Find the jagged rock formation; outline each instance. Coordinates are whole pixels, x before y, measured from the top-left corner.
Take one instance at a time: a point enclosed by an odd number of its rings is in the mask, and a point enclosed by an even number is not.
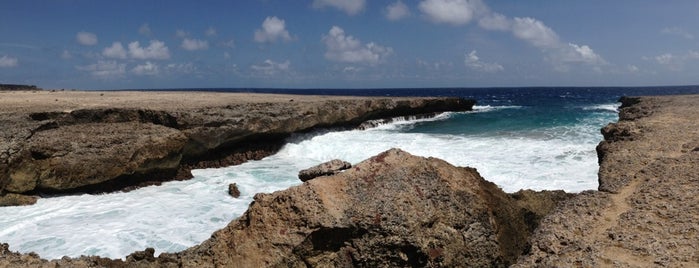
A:
[[[351,168],[351,163],[338,159],[333,159],[333,160],[299,171],[298,176],[300,180],[304,182],[314,178],[322,176],[333,175],[347,169]]]
[[[143,99],[140,106],[121,100],[105,102],[104,107],[82,107],[80,103],[66,104],[59,97],[72,101],[68,96],[84,96],[83,92],[2,93],[9,98],[23,93],[28,104],[23,107],[22,98],[9,103],[0,109],[0,122],[3,126],[0,135],[0,204],[13,204],[34,200],[30,198],[9,198],[21,194],[96,192],[112,191],[174,179],[190,178],[189,168],[216,167],[240,163],[250,159],[258,159],[275,152],[280,148],[285,138],[292,133],[327,127],[355,127],[367,120],[404,115],[470,110],[475,101],[457,98],[399,98],[295,97],[297,101],[279,100],[279,96],[270,96],[268,100],[240,102],[234,99],[236,94],[189,94],[200,99],[199,103],[189,104],[187,100],[179,99],[170,102],[184,107],[170,107],[156,102],[158,97],[190,97],[184,93],[169,95],[165,93],[132,93],[145,98],[152,98],[157,109],[142,108],[148,105]],[[42,102],[33,107],[29,101],[35,96],[39,98],[41,94],[56,96],[55,104]],[[84,102],[98,102],[105,94],[93,92]]]
[[[620,121],[602,129],[605,139],[597,148],[600,162],[599,181],[599,191],[585,192],[561,204],[553,213],[543,219],[532,239],[532,251],[518,261],[517,267],[612,267],[647,267],[651,266],[696,267],[699,263],[699,167],[699,95],[686,96],[645,97],[621,98]]]
[[[504,267],[514,262],[518,256],[528,249],[527,238],[537,224],[532,221],[546,213],[559,201],[567,198],[565,193],[524,191],[517,194],[518,199],[510,197],[495,185],[481,178],[475,169],[455,167],[439,159],[418,157],[397,149],[392,149],[362,162],[354,167],[336,175],[317,178],[295,187],[269,194],[257,194],[246,213],[223,229],[215,232],[209,240],[182,252],[154,257],[152,248],[132,254],[124,261],[93,257],[47,261],[39,260],[38,256],[16,254],[8,251],[0,255],[0,264],[23,265],[38,263],[77,267],[100,265],[115,267],[455,267]]]

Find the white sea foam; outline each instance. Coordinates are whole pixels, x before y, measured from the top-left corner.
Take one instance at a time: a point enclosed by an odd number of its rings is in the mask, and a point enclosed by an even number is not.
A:
[[[621,104],[619,103],[611,103],[609,104],[602,104],[586,106],[582,107],[583,110],[600,110],[612,112],[618,112],[618,110]]]
[[[494,182],[508,192],[524,189],[563,189],[572,193],[597,188],[597,162],[595,146],[601,138],[598,129],[604,119],[597,118],[575,125],[533,130],[514,135],[455,135],[400,132],[407,122],[398,122],[363,131],[358,130],[297,135],[276,154],[264,159],[226,168],[193,170],[194,178],[187,181],[176,181],[123,193],[71,196],[41,199],[33,206],[0,208],[0,242],[10,243],[11,250],[23,252],[35,251],[44,258],[59,258],[63,256],[97,255],[115,258],[122,258],[134,251],[154,246],[156,253],[180,251],[201,242],[244,212],[256,193],[280,190],[301,183],[295,176],[299,170],[336,158],[356,163],[391,148],[400,148],[416,155],[437,157],[459,166],[476,167],[483,177]],[[227,195],[227,185],[236,182],[242,194],[238,200]],[[517,105],[507,108],[486,106],[475,110],[496,109],[518,109]]]
[[[473,106],[473,112],[487,112],[496,110],[509,109],[518,109],[522,108],[522,106],[508,105],[510,106],[501,105],[503,106],[497,105],[499,106],[483,105],[477,105]]]

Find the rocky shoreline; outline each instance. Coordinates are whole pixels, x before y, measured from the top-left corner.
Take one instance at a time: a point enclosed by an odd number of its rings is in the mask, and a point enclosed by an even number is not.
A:
[[[493,184],[480,177],[475,169],[455,167],[439,159],[418,157],[395,148],[366,160],[342,172],[309,180],[298,186],[273,193],[256,195],[247,212],[201,244],[177,253],[163,253],[156,257],[152,249],[133,253],[124,260],[114,260],[93,256],[46,261],[35,254],[12,253],[7,244],[0,245],[0,267],[287,267],[331,266],[336,267],[494,267],[597,267],[696,266],[699,262],[699,164],[699,95],[681,96],[622,98],[619,122],[608,125],[602,131],[604,139],[597,148],[600,166],[600,191],[588,191],[574,195],[558,191],[505,193]]]
[[[0,146],[0,205],[32,204],[35,195],[48,194],[95,193],[127,189],[174,179],[188,179],[192,168],[218,167],[237,164],[253,159],[259,159],[276,152],[290,134],[309,131],[320,128],[355,127],[368,120],[402,116],[432,114],[447,111],[469,111],[475,101],[458,98],[377,98],[302,96],[224,93],[183,92],[1,92],[0,118],[2,142]]]

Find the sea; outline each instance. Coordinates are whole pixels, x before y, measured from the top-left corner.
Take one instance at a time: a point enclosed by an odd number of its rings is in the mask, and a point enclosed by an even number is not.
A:
[[[329,160],[339,158],[355,164],[390,148],[400,148],[415,155],[441,158],[454,165],[474,167],[484,178],[493,182],[507,192],[515,192],[521,189],[548,190],[563,190],[574,193],[597,189],[598,162],[595,147],[603,138],[599,129],[618,120],[618,99],[622,96],[645,95],[699,94],[699,86],[676,86],[672,87],[628,87],[460,88],[356,89],[176,89],[183,90],[266,93],[373,96],[457,96],[478,100],[473,111],[444,113],[428,119],[401,119],[364,130],[330,129],[290,136],[280,152],[260,160],[222,168],[193,170],[194,179],[169,182],[132,191],[106,194],[58,196],[41,198],[34,206],[0,207],[0,243],[9,243],[11,251],[34,252],[47,259],[93,255],[121,259],[135,251],[153,247],[157,253],[180,251],[200,243],[246,211],[255,194],[273,192],[301,184],[297,177],[298,171]],[[232,198],[227,192],[229,183],[236,183],[241,191],[241,198]]]

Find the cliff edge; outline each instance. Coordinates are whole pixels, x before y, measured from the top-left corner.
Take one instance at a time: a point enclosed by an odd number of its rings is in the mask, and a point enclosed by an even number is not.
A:
[[[368,120],[398,116],[439,113],[446,111],[466,111],[472,108],[474,101],[460,98],[402,98],[338,97],[190,92],[1,92],[0,95],[0,165],[0,205],[32,204],[35,194],[96,193],[127,189],[168,180],[190,178],[190,168],[217,167],[241,163],[250,159],[258,159],[276,152],[290,134],[328,127],[355,127]]]
[[[599,178],[599,191],[585,192],[561,204],[553,213],[542,220],[540,227],[533,236],[531,252],[519,260],[517,267],[566,267],[570,266],[589,267],[646,267],[650,266],[695,267],[699,264],[699,177],[699,108],[699,95],[685,96],[633,97],[622,97],[618,123],[610,124],[602,129],[604,139],[597,148],[600,163]]]

